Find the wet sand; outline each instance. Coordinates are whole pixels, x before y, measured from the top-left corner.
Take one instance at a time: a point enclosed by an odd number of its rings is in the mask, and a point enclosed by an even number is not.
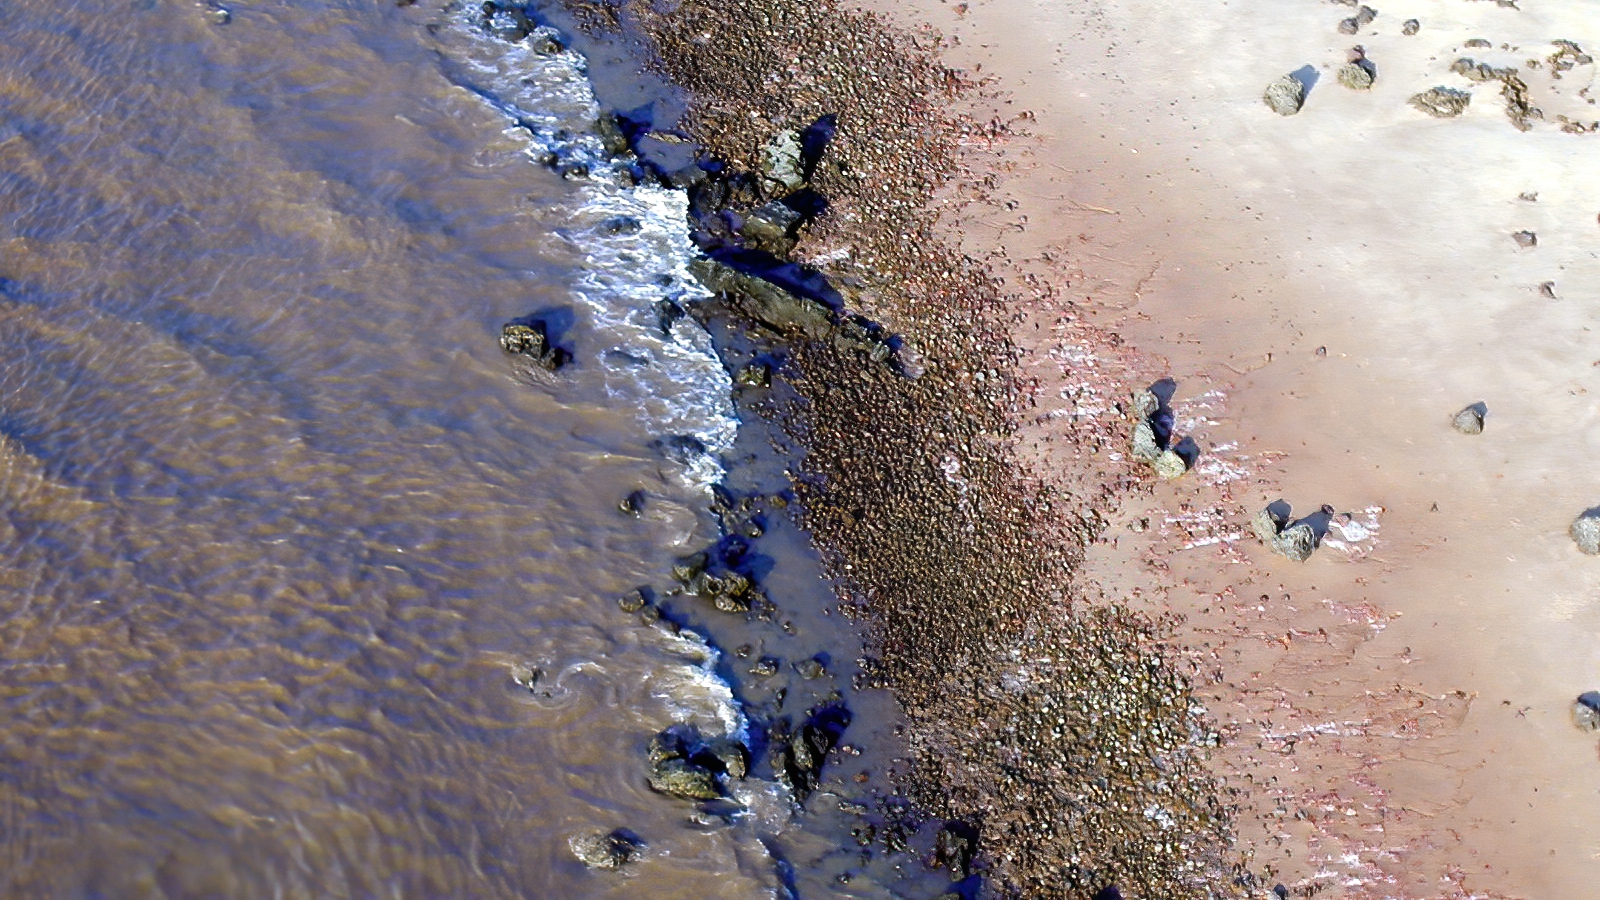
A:
[[[1564,133],[1554,115],[1582,111],[1595,66],[1583,64],[1552,83],[1541,68],[1522,72],[1548,119],[1520,132],[1507,117],[1497,82],[1477,86],[1448,70],[1461,55],[1503,66],[1549,56],[1558,37],[1589,47],[1596,35],[1576,4],[1520,11],[1482,2],[1397,4],[1352,37],[1337,30],[1351,8],[1307,0],[1260,10],[1221,3],[1071,5],[998,0],[881,10],[911,30],[927,22],[946,35],[950,65],[993,78],[994,108],[1025,133],[987,161],[1008,170],[992,204],[960,207],[946,223],[974,255],[1002,246],[1006,270],[1038,285],[1016,334],[1038,410],[1016,443],[1045,472],[1155,478],[1120,459],[1127,423],[1109,407],[1123,388],[1173,377],[1179,428],[1207,452],[1185,480],[1133,491],[1083,566],[1086,578],[1109,596],[1136,595],[1187,617],[1183,635],[1217,682],[1201,694],[1227,740],[1212,760],[1238,794],[1241,843],[1290,890],[1353,897],[1581,895],[1599,870],[1593,801],[1600,788],[1595,741],[1568,724],[1568,703],[1600,680],[1598,567],[1565,536],[1571,518],[1600,499],[1600,478],[1585,463],[1600,430],[1590,391],[1600,377],[1588,336],[1600,247],[1600,186],[1579,177],[1600,136]],[[1294,564],[1272,556],[1251,537],[1244,517],[1281,496],[1302,516],[1327,502],[1376,533]],[[1260,101],[1266,83],[1304,65],[1318,76],[1300,115],[1280,118]],[[1405,103],[1436,84],[1475,92],[1460,119],[1432,120]],[[1370,92],[1345,89],[1334,74],[1360,44],[1380,73]],[[1483,435],[1455,434],[1449,416],[1476,400],[1490,409]],[[1511,235],[1534,230],[1538,246],[1521,248]]]

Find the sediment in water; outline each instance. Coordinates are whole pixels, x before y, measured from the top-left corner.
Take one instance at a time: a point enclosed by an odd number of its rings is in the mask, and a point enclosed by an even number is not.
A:
[[[934,38],[895,33],[875,17],[822,2],[775,0],[729,6],[689,0],[665,15],[642,3],[599,4],[570,0],[566,5],[596,28],[619,31],[640,42],[666,76],[693,93],[681,130],[704,148],[701,159],[760,174],[767,148],[784,132],[831,132],[807,175],[824,208],[791,252],[803,285],[811,285],[837,324],[862,315],[893,334],[887,359],[868,342],[840,338],[841,329],[752,320],[750,326],[782,333],[787,348],[769,415],[806,452],[792,472],[793,489],[846,612],[861,618],[877,655],[865,664],[865,680],[892,688],[907,718],[905,741],[913,764],[902,785],[924,810],[978,830],[979,865],[1003,895],[1084,898],[1113,885],[1142,896],[1197,897],[1229,893],[1240,873],[1228,855],[1229,810],[1194,752],[1210,740],[1169,637],[1171,624],[1115,603],[1091,602],[1075,578],[1083,547],[1101,531],[1118,489],[1094,484],[1075,496],[1044,488],[1020,465],[1007,444],[1028,401],[1007,334],[1016,298],[986,264],[963,256],[940,237],[931,204],[938,197],[993,188],[994,176],[960,177],[960,143],[999,139],[1006,126],[958,116],[956,103],[976,86],[938,62]],[[777,193],[755,178],[756,189],[731,203],[736,216]],[[737,286],[724,286],[730,310],[746,309]],[[701,232],[702,246],[727,247],[727,235]]]

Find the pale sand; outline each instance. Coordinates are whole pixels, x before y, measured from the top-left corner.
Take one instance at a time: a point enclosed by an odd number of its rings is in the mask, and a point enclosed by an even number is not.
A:
[[[959,224],[973,253],[1000,242],[1009,257],[1058,291],[1018,332],[1040,383],[1039,420],[1024,436],[1049,464],[1066,464],[1069,428],[1117,421],[1060,395],[1073,385],[1170,374],[1178,383],[1180,426],[1215,451],[1202,470],[1152,492],[1149,509],[1125,508],[1088,568],[1108,593],[1157,597],[1190,617],[1189,640],[1216,640],[1224,682],[1210,709],[1235,737],[1217,759],[1248,792],[1240,837],[1292,887],[1325,886],[1322,896],[1593,896],[1600,881],[1600,767],[1595,738],[1571,727],[1567,707],[1578,692],[1600,687],[1600,559],[1582,557],[1565,534],[1573,515],[1600,502],[1600,343],[1589,342],[1600,317],[1600,135],[1564,134],[1549,120],[1522,134],[1508,122],[1496,83],[1475,86],[1447,69],[1459,55],[1507,66],[1550,53],[1553,38],[1600,50],[1600,20],[1585,0],[1523,0],[1524,11],[1468,0],[1396,0],[1356,37],[1336,31],[1353,8],[1312,0],[1267,3],[989,0],[960,5],[922,0],[882,11],[907,28],[929,23],[951,40],[950,64],[996,78],[1000,109],[1034,114],[1004,158],[1017,164],[1001,183],[1001,205]],[[1381,506],[1379,537],[1349,554],[1327,546],[1303,566],[1272,557],[1250,537],[1186,549],[1185,520],[1204,538],[1244,532],[1242,516],[1281,494],[1303,515],[1325,502],[1352,513]],[[1110,354],[1095,368],[1082,363],[1075,314],[1167,363],[1161,369]],[[1278,117],[1259,100],[1268,81],[1309,63],[1321,77],[1299,116]],[[1599,110],[1576,93],[1595,79],[1589,64],[1566,74],[1552,94],[1524,70],[1546,114]],[[1474,90],[1473,106],[1459,120],[1432,120],[1405,103],[1434,84]],[[1358,43],[1380,70],[1371,92],[1350,92],[1334,76]],[[1466,437],[1449,429],[1450,414],[1479,399],[1490,408],[1485,433]],[[1161,528],[1136,536],[1122,526],[1145,515]],[[1298,728],[1305,734],[1293,756],[1278,737]],[[1538,247],[1519,249],[1511,233],[1537,231]],[[1200,515],[1213,507],[1228,517],[1218,528]],[[1407,18],[1421,20],[1420,34],[1401,36]],[[1497,49],[1463,49],[1476,36]],[[1245,476],[1227,484],[1223,463]]]

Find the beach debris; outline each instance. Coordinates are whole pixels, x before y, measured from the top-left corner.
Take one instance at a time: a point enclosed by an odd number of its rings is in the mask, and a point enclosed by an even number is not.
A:
[[[1292,74],[1285,74],[1269,84],[1264,91],[1263,100],[1270,109],[1283,116],[1295,115],[1302,108],[1305,97],[1305,85]]]
[[[1340,68],[1337,74],[1337,79],[1341,85],[1353,90],[1369,90],[1375,81],[1376,67],[1363,56]]]
[[[1334,514],[1334,509],[1326,504],[1314,515],[1291,523],[1288,516],[1289,506],[1284,500],[1278,500],[1259,511],[1251,520],[1252,531],[1262,542],[1275,552],[1293,561],[1302,562],[1309,558],[1318,546],[1325,531]]]
[[[1582,552],[1589,555],[1600,555],[1600,506],[1585,511],[1574,520],[1569,529],[1569,534]]]
[[[579,833],[571,836],[568,841],[569,847],[576,858],[590,868],[601,869],[619,868],[635,859],[644,847],[644,842],[632,832],[620,828],[608,832],[600,830]]]
[[[1528,230],[1513,232],[1511,236],[1519,248],[1528,249],[1537,246],[1538,241],[1536,233]]]
[[[1473,435],[1482,433],[1486,414],[1486,406],[1481,401],[1465,407],[1452,417],[1452,427],[1457,431],[1464,434]]]
[[[1340,33],[1350,35],[1356,34],[1359,30],[1372,22],[1377,17],[1377,11],[1363,4],[1358,10],[1356,16],[1342,20],[1339,24],[1338,29]]]
[[[806,181],[804,174],[803,150],[799,133],[791,128],[779,133],[764,150],[762,161],[762,176],[776,189],[783,192],[791,192],[803,187]]]
[[[1571,715],[1575,726],[1584,731],[1593,731],[1600,730],[1600,691],[1588,691],[1578,696],[1571,706]]]
[[[1471,93],[1442,86],[1437,86],[1414,95],[1407,101],[1415,108],[1436,118],[1451,118],[1461,115],[1467,108],[1471,100]]]
[[[1168,480],[1180,477],[1191,468],[1191,460],[1178,451],[1183,448],[1171,444],[1173,414],[1153,390],[1145,389],[1132,393],[1131,408],[1137,418],[1131,435],[1130,454],[1134,457],[1149,463],[1161,478]]]
[[[563,348],[553,346],[548,337],[546,322],[536,319],[521,319],[507,323],[503,326],[500,338],[501,347],[508,353],[525,356],[541,367],[553,373],[571,360],[571,354]]]
[[[1405,21],[1402,26],[1401,33],[1405,36],[1415,36],[1420,30],[1421,25],[1418,19],[1413,18]]]

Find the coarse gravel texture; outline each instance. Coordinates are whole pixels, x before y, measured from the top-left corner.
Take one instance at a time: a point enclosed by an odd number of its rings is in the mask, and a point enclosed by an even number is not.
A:
[[[978,827],[980,861],[998,895],[1034,898],[1089,897],[1113,884],[1130,896],[1180,898],[1236,895],[1242,871],[1230,853],[1230,811],[1200,752],[1216,738],[1195,703],[1170,623],[1113,602],[1089,601],[1075,574],[1084,548],[1103,528],[1120,487],[1090,488],[1080,497],[1046,489],[1019,464],[1009,443],[1030,398],[1016,377],[1016,352],[1007,335],[1020,299],[985,263],[959,254],[938,235],[935,200],[994,187],[997,175],[963,170],[962,147],[1005,139],[1005,122],[979,122],[958,112],[980,86],[939,63],[937,36],[896,32],[877,18],[827,2],[679,3],[666,12],[643,2],[600,3],[568,0],[586,23],[634,34],[665,75],[694,95],[683,131],[717,157],[753,173],[774,136],[833,114],[839,130],[810,179],[829,207],[805,232],[793,258],[814,260],[853,311],[872,318],[905,341],[896,363],[874,363],[859,348],[793,334],[782,376],[794,390],[773,415],[806,452],[792,476],[797,497],[847,613],[861,617],[877,653],[864,667],[867,678],[892,689],[907,716],[912,772],[902,773],[903,787],[924,811]]]

